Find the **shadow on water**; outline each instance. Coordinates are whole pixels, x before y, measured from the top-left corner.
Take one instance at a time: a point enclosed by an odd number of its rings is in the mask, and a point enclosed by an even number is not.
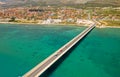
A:
[[[38,77],[49,77],[59,66],[70,54],[71,52],[72,54],[72,52],[80,43],[81,42],[85,39],[85,38],[92,30],[87,34],[87,35],[78,42],[67,52],[57,61],[49,68],[40,76]]]

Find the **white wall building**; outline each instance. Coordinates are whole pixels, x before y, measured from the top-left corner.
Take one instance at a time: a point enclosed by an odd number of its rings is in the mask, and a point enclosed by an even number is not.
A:
[[[46,20],[45,20],[41,23],[44,24],[57,24],[63,21],[60,19],[48,19]]]

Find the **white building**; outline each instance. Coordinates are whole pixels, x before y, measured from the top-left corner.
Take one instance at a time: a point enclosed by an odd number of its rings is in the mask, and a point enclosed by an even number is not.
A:
[[[41,23],[44,24],[57,24],[63,21],[60,19],[48,19],[46,20],[45,20]]]
[[[86,25],[86,26],[94,23],[94,22],[89,20],[77,19],[76,24],[82,24]]]

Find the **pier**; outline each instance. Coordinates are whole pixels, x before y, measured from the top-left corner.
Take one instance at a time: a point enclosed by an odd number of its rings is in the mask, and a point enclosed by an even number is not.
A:
[[[63,46],[55,52],[40,63],[34,67],[34,68],[29,71],[24,75],[21,77],[39,77],[40,76],[49,68],[58,60],[67,52],[76,44],[90,32],[95,26],[95,24],[93,24],[91,25],[79,34],[70,41]]]

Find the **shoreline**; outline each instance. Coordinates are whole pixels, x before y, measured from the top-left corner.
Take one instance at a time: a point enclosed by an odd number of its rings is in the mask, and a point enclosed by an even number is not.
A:
[[[86,27],[90,25],[88,25],[76,24],[47,24],[35,23],[22,23],[10,22],[0,22],[0,24],[23,24],[21,25],[27,24],[32,25],[30,24],[39,25],[59,25],[68,26],[66,25],[70,26],[68,25],[73,26],[78,26],[83,27],[81,26]]]
[[[70,26],[68,25],[72,26],[75,26],[86,27],[90,25],[83,24],[85,25],[81,24],[47,24],[35,23],[22,23],[10,22],[0,22],[0,24],[21,24],[22,25],[26,24],[33,25],[31,24],[38,25],[57,25],[68,26],[66,25]],[[105,26],[95,26],[98,28],[120,28],[120,26],[107,26],[103,25]]]
[[[98,28],[120,28],[120,26],[95,26]]]

